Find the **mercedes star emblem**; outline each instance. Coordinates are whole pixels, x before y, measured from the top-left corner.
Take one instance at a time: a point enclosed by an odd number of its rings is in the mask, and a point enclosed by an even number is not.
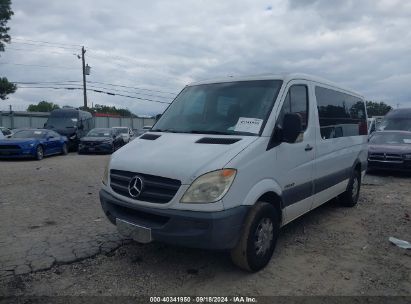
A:
[[[128,186],[128,190],[131,197],[134,198],[138,198],[141,193],[143,189],[143,185],[144,186],[142,178],[138,176],[134,176],[130,181]]]

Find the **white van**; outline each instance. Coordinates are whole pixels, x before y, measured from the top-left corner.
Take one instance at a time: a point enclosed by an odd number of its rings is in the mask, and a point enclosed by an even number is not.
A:
[[[337,196],[343,205],[352,207],[357,203],[361,182],[367,166],[367,116],[363,96],[311,76],[291,74],[240,78],[231,78],[194,83],[185,87],[175,99],[152,129],[113,154],[104,174],[100,198],[104,212],[123,235],[142,243],[157,241],[191,247],[224,250],[230,250],[234,263],[246,270],[257,271],[268,263],[273,253],[280,228],[293,220]]]

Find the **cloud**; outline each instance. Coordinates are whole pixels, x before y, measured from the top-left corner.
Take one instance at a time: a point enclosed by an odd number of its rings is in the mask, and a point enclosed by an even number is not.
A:
[[[1,62],[56,66],[65,68],[41,68],[10,65],[0,65],[1,73],[14,81],[34,81],[81,80],[81,63],[74,54],[79,54],[80,46],[70,50],[50,47],[39,47],[21,44],[18,38],[81,45],[85,45],[87,49],[86,58],[93,71],[87,80],[166,91],[177,92],[189,82],[223,76],[285,72],[301,72],[314,74],[352,88],[370,99],[383,100],[393,105],[411,106],[411,89],[409,85],[409,78],[411,39],[411,6],[409,2],[396,0],[330,1],[323,0],[221,1],[161,1],[139,2],[128,0],[119,2],[96,0],[84,1],[78,0],[66,1],[26,0],[13,2],[14,17],[10,23],[12,38],[16,38],[0,59]],[[61,104],[82,105],[82,91],[20,89],[5,103],[0,104],[0,108],[10,103],[21,107],[45,99]],[[163,110],[166,105],[89,92],[90,102],[127,107],[138,114],[153,114]]]

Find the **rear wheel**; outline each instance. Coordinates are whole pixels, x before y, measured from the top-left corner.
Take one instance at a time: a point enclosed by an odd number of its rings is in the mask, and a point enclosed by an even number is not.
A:
[[[361,186],[361,175],[360,170],[354,170],[352,177],[350,179],[347,189],[344,193],[339,196],[340,204],[346,207],[354,207],[358,202],[359,195]]]
[[[258,202],[251,210],[247,218],[239,240],[236,246],[232,249],[231,254],[232,261],[238,266],[243,269],[254,272],[259,271],[267,265],[273,255],[280,228],[280,216],[278,212],[271,204],[263,202]]]
[[[35,158],[38,160],[42,160],[44,156],[44,151],[42,146],[40,144],[38,147],[37,145]]]

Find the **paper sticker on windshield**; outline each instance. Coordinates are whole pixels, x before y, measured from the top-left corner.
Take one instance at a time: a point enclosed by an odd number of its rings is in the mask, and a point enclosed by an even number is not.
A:
[[[411,139],[403,139],[404,143],[409,144],[411,144]]]
[[[260,132],[261,127],[263,123],[263,119],[240,117],[235,127],[234,131],[239,132],[245,132],[257,134]]]
[[[109,136],[111,134],[107,133],[104,133],[104,136]]]
[[[74,122],[77,122],[79,120],[76,118],[72,118],[70,119]]]
[[[34,134],[38,135],[43,133],[41,132],[43,131],[34,131]]]

